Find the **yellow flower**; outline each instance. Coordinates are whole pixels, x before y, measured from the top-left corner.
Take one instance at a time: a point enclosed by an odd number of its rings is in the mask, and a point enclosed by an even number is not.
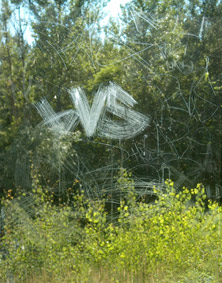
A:
[[[172,180],[169,185],[172,187],[174,186],[174,182]]]

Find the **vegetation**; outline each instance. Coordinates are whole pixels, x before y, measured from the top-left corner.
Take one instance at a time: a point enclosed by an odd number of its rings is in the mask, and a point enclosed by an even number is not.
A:
[[[0,281],[10,280],[10,275],[20,282],[131,282],[220,282],[222,275],[221,219],[222,173],[222,87],[221,83],[222,1],[148,0],[132,0],[124,7],[117,21],[113,19],[104,27],[103,7],[110,1],[64,0],[2,0],[0,16],[0,239]],[[93,101],[93,96],[101,85],[105,85],[112,80],[136,99],[135,110],[150,117],[150,126],[132,140],[108,140],[95,136],[88,138],[80,125],[67,135],[56,133],[44,125],[35,108],[36,103],[45,97],[56,113],[73,108],[69,95],[69,89],[82,86],[89,102]],[[25,31],[27,26],[32,28],[33,43],[26,42]],[[23,15],[24,11],[30,18]]]
[[[167,179],[165,189],[154,188],[155,201],[148,204],[142,200],[138,201],[132,180],[128,175],[126,171],[122,169],[117,180],[121,190],[128,189],[115,213],[115,219],[111,219],[105,208],[105,200],[99,200],[89,201],[81,191],[66,202],[55,205],[53,200],[54,196],[35,182],[32,194],[21,193],[14,198],[9,190],[2,202],[6,214],[5,223],[5,232],[1,244],[1,250],[5,252],[1,259],[1,265],[0,278],[3,283],[11,273],[20,282],[208,282],[220,282],[222,271],[222,238],[221,234],[222,216],[222,208],[217,202],[207,201],[204,188],[200,183],[193,189],[189,190],[184,186],[180,192],[175,190],[173,181]],[[24,206],[24,202],[32,204],[28,213]],[[70,196],[74,193],[70,190]]]
[[[176,187],[187,186],[192,187],[200,181],[205,185],[208,197],[220,198],[222,185],[221,154],[222,150],[221,143],[222,138],[221,119],[221,54],[220,50],[222,5],[220,0],[207,3],[201,0],[193,1],[132,1],[125,6],[119,22],[112,20],[105,28],[102,24],[103,15],[101,1],[85,1],[65,0],[61,1],[17,0],[3,1],[1,10],[0,73],[0,189],[15,189],[20,186],[31,191],[30,169],[30,152],[36,170],[42,175],[42,182],[47,186],[47,179],[56,192],[61,191],[65,192],[75,178],[87,181],[89,191],[96,186],[98,191],[106,188],[96,181],[103,178],[104,168],[113,167],[104,174],[110,179],[116,174],[120,166],[131,170],[133,174],[144,181],[160,183],[167,178],[174,178]],[[60,165],[52,166],[53,157],[59,153],[48,141],[50,133],[41,127],[36,126],[42,121],[33,105],[45,96],[56,112],[73,108],[68,91],[74,87],[83,87],[87,94],[89,101],[93,101],[93,95],[100,85],[112,81],[118,84],[138,101],[137,110],[151,118],[150,126],[141,135],[130,141],[108,141],[93,137],[91,144],[80,126],[78,137],[66,137],[70,146]],[[26,43],[25,30],[27,25],[32,26],[33,40],[32,44]],[[77,159],[69,160],[71,154],[78,156],[80,169],[74,166],[70,169],[70,163],[75,164]],[[23,8],[30,16],[30,22],[22,14]],[[97,169],[96,176],[88,176]]]

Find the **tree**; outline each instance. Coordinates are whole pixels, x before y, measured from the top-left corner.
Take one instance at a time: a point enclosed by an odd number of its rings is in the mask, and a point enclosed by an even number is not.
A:
[[[119,41],[120,48],[126,55],[122,62],[123,69],[127,70],[127,79],[122,80],[128,82],[127,87],[136,97],[142,110],[152,117],[152,123],[146,133],[147,138],[140,136],[136,142],[140,145],[137,153],[144,168],[143,174],[159,179],[169,177],[177,179],[176,185],[186,184],[191,185],[196,182],[203,181],[206,186],[210,184],[213,189],[221,185],[221,132],[216,121],[221,120],[220,101],[217,92],[220,88],[220,83],[216,78],[220,77],[218,65],[221,56],[217,53],[217,47],[218,38],[213,30],[221,24],[217,21],[215,25],[211,15],[221,15],[221,1],[213,1],[207,4],[203,1],[194,1],[190,2],[180,1],[133,1],[134,7],[130,3],[124,13],[125,26],[123,34]]]
[[[11,35],[9,23],[14,8],[9,5],[8,1],[2,1],[1,18],[1,32],[0,55],[0,99],[1,103],[0,110],[0,114],[1,118],[0,123],[1,138],[0,142],[1,150],[1,181],[3,187],[12,187],[14,184],[14,178],[12,177],[15,167],[17,156],[17,146],[15,142],[15,139],[22,125],[26,125],[28,121],[26,119],[29,112],[27,105],[26,95],[29,90],[29,78],[26,66],[29,56],[29,47],[25,42],[20,20],[19,23],[19,29],[15,31],[15,35]]]

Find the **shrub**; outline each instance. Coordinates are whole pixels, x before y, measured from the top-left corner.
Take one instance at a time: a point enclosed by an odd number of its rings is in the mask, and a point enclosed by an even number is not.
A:
[[[53,195],[43,189],[36,183],[31,194],[20,193],[16,198],[9,195],[1,201],[6,215],[4,228],[6,232],[1,241],[2,250],[7,250],[5,257],[0,259],[0,277],[3,282],[11,274],[21,282],[93,282],[126,282],[130,280],[137,282],[143,281],[172,282],[204,282],[208,280],[212,282],[219,282],[222,274],[222,241],[221,232],[222,208],[216,203],[206,199],[204,187],[200,184],[190,190],[184,187],[181,191],[177,192],[172,181],[167,180],[165,190],[154,188],[154,192],[157,197],[155,202],[149,204],[142,201],[137,202],[133,181],[126,171],[122,170],[117,181],[119,187],[124,193],[117,211],[118,215],[117,220],[110,220],[105,209],[105,200],[87,200],[82,192],[76,195],[70,204],[53,205]]]

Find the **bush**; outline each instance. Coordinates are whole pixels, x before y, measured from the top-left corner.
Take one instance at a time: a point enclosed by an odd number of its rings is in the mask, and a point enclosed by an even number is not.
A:
[[[155,202],[148,204],[142,201],[138,202],[134,190],[133,181],[123,169],[117,181],[120,190],[126,190],[117,211],[118,215],[117,220],[110,220],[105,209],[105,200],[87,200],[82,192],[76,195],[70,204],[53,205],[53,194],[45,191],[36,183],[31,194],[20,193],[17,197],[12,197],[9,193],[2,201],[5,211],[5,234],[2,239],[0,250],[5,250],[5,257],[0,259],[0,278],[3,283],[11,273],[20,282],[99,282],[127,282],[131,280],[135,282],[219,282],[222,274],[222,238],[221,233],[222,207],[217,203],[206,199],[204,187],[199,183],[194,189],[183,188],[179,193],[175,190],[173,182],[167,179],[165,191],[154,187],[154,192],[157,197]]]

